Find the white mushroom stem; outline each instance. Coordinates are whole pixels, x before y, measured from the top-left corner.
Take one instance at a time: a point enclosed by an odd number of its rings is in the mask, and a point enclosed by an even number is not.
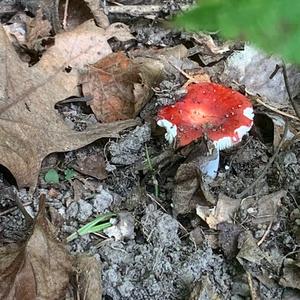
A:
[[[199,165],[199,167],[203,175],[212,179],[216,178],[219,166],[220,156],[220,152],[218,148],[215,148],[212,154],[206,158],[205,162]]]

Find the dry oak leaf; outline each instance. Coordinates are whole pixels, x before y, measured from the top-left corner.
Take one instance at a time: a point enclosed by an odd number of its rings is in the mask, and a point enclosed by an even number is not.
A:
[[[99,121],[104,122],[109,122],[129,119],[135,117],[152,95],[152,87],[156,85],[162,78],[163,68],[163,64],[157,60],[144,58],[145,59],[130,59],[122,52],[113,53],[100,60],[95,64],[90,66],[87,72],[81,78],[84,95],[91,95],[93,99],[90,104],[93,111]]]
[[[36,186],[38,176],[41,163],[44,157],[51,153],[69,151],[82,147],[100,138],[107,137],[116,137],[118,132],[136,123],[132,120],[108,124],[99,124],[82,132],[77,132],[69,128],[54,107],[56,103],[66,98],[76,95],[77,80],[71,75],[63,71],[59,63],[55,68],[42,62],[30,67],[21,62],[2,27],[0,27],[0,145],[0,164],[4,165],[12,174],[15,178],[19,187],[27,186],[32,187]]]
[[[55,238],[53,225],[45,218],[45,201],[41,200],[39,212],[36,218],[31,236],[22,245],[12,244],[0,248],[0,299],[13,300],[31,300],[40,299],[47,300],[64,299],[72,270],[72,259],[67,252],[62,243]]]
[[[112,24],[105,30],[96,26],[93,20],[89,20],[76,27],[74,30],[60,33],[55,36],[55,45],[48,49],[41,59],[39,65],[43,65],[47,70],[51,66],[55,68],[62,65],[77,70],[81,70],[85,65],[94,63],[113,52],[107,41],[114,36],[117,39],[124,41],[135,38],[130,33],[129,29],[126,25],[119,23]]]

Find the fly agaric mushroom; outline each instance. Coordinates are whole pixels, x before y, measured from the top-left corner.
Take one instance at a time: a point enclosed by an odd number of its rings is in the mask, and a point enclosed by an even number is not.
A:
[[[174,142],[175,136],[177,141],[177,146],[184,146],[204,136],[211,140],[218,153],[219,151],[230,147],[240,142],[243,136],[248,133],[253,124],[253,108],[251,102],[243,95],[231,89],[218,84],[205,82],[191,85],[187,87],[187,94],[175,104],[164,107],[159,110],[157,124],[166,129],[166,133],[165,137],[170,144]],[[219,153],[217,159],[219,162]]]

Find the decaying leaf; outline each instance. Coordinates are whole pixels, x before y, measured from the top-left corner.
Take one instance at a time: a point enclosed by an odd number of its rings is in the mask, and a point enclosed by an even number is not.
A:
[[[200,58],[202,62],[206,65],[219,61],[223,58],[225,57],[226,53],[230,51],[233,45],[228,42],[222,45],[216,44],[216,42],[212,37],[211,35],[201,32],[199,33],[194,33],[193,36],[194,41],[197,43],[197,51]]]
[[[101,266],[99,261],[97,261],[95,257],[92,257],[83,255],[76,257],[75,267],[76,273],[76,281],[74,284],[78,290],[75,291],[75,293],[80,295],[79,299],[96,300],[102,300],[102,294],[101,271]]]
[[[238,208],[240,204],[240,199],[234,199],[227,196],[223,194],[220,194],[218,199],[217,204],[213,209],[209,209],[208,207],[198,205],[196,211],[197,211],[197,215],[201,218],[208,224],[210,228],[217,229],[217,225],[223,222],[227,222],[231,224],[234,212],[238,209]]]
[[[54,229],[49,221],[45,218],[45,202],[41,201],[39,212],[36,218],[31,236],[21,245],[13,244],[0,248],[0,298],[9,300],[16,299],[28,300],[37,299],[51,300],[58,299],[63,299],[69,282],[69,277],[72,270],[72,259],[67,253],[62,243],[55,238]]]
[[[194,163],[187,163],[181,165],[178,169],[175,178],[175,184],[172,199],[174,210],[179,214],[185,214],[190,212],[196,208],[196,203],[193,198],[193,197],[199,186],[198,172],[196,168]]]
[[[246,44],[244,51],[236,51],[227,61],[226,67],[223,75],[225,82],[236,82],[241,85],[245,85],[246,92],[254,96],[259,95],[274,106],[288,105],[288,97],[282,73],[282,69],[279,69],[275,75],[271,79],[270,77],[275,70],[277,65],[282,65],[282,61],[279,58],[267,56],[263,51],[257,49],[251,45]],[[300,85],[300,73],[298,68],[288,65],[287,70],[290,89],[293,97],[297,95]]]
[[[104,180],[107,176],[106,165],[104,157],[100,154],[94,154],[83,157],[78,157],[74,166],[73,164],[73,168],[77,171],[85,175],[91,176],[100,180]]]
[[[203,203],[215,204],[216,200],[210,192],[207,184],[204,179],[204,176],[201,176],[201,168],[211,157],[206,155],[207,147],[205,143],[197,143],[199,144],[193,145],[192,150],[186,148],[187,154],[184,154],[186,150],[183,150],[182,155],[187,155],[186,162],[181,165],[178,169],[176,173],[175,179],[175,183],[172,200],[174,207],[174,209],[177,213],[182,214],[188,213],[197,208],[197,206],[200,202]],[[210,214],[210,209],[207,205],[207,213]]]
[[[57,102],[78,93],[76,89],[77,79],[60,68],[63,64],[58,63],[62,61],[57,59],[61,55],[48,54],[48,60],[53,57],[53,63],[58,65],[53,66],[51,60],[45,63],[46,58],[35,66],[30,68],[25,64],[21,62],[2,28],[0,28],[0,76],[1,80],[0,85],[0,164],[4,165],[14,176],[19,187],[26,186],[35,187],[41,163],[44,157],[53,152],[60,152],[74,150],[92,142],[102,137],[110,137],[117,136],[117,132],[133,125],[133,121],[97,125],[82,132],[76,132],[70,129],[65,123],[54,107]],[[75,49],[69,45],[69,57],[72,61],[71,49]],[[82,52],[76,52],[78,60]]]
[[[245,231],[240,234],[238,243],[240,250],[237,256],[237,259],[244,269],[257,279],[263,284],[270,288],[274,288],[278,286],[274,279],[271,272],[276,273],[280,266],[281,261],[281,257],[273,257],[275,250],[272,254],[269,252],[261,250],[257,244],[257,240],[253,237],[250,231]]]
[[[279,144],[281,140],[284,133],[285,128],[286,124],[286,120],[281,116],[277,114],[271,113],[266,113],[262,116],[265,117],[270,118],[273,124],[274,129],[273,134],[273,145],[275,149]],[[289,123],[288,126],[288,128],[285,139],[287,140],[285,141],[291,141],[294,137],[296,134],[296,130],[291,127]]]
[[[300,289],[300,262],[289,258],[284,259],[283,275],[279,282],[282,286],[286,287],[297,288],[295,289]]]
[[[201,277],[201,280],[197,282],[190,295],[188,299],[191,300],[196,300],[209,299],[220,300],[224,299],[224,294],[220,294],[219,290],[218,292],[216,286],[216,284],[209,278],[209,274]]]
[[[282,198],[286,197],[287,191],[282,190],[263,196],[260,198],[256,199],[256,197],[249,197],[244,199],[241,203],[241,211],[254,211],[250,214],[253,218],[253,224],[268,224],[276,219],[277,215],[278,208],[280,207]]]
[[[90,104],[93,111],[99,121],[104,122],[109,122],[128,119],[136,116],[152,94],[151,88],[158,83],[162,76],[163,65],[157,61],[150,59],[146,59],[137,61],[130,59],[122,52],[118,52],[107,56],[99,61],[95,64],[89,67],[89,71],[83,76],[82,81],[83,91],[85,95],[92,95],[93,99]]]
[[[233,259],[236,255],[238,251],[238,238],[240,234],[242,231],[242,227],[239,225],[226,222],[225,222],[218,224],[217,228],[219,231],[219,244],[226,258],[231,259]]]

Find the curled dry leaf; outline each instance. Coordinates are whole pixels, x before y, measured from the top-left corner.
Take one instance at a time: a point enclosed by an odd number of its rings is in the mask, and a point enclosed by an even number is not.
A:
[[[181,214],[185,214],[190,212],[196,208],[196,202],[193,196],[194,196],[196,192],[199,187],[199,183],[198,174],[197,168],[194,163],[186,163],[181,165],[178,169],[176,173],[175,180],[175,185],[172,198],[173,206],[176,213]]]
[[[223,194],[220,194],[218,200],[217,205],[212,209],[207,208],[209,207],[198,205],[196,211],[197,211],[197,215],[201,218],[208,224],[210,228],[215,229],[217,229],[217,225],[221,223],[226,222],[231,223],[234,212],[237,210],[240,204],[240,199],[234,199],[227,196]]]
[[[59,299],[63,299],[69,282],[69,276],[72,271],[72,262],[71,258],[67,253],[62,243],[55,238],[54,229],[49,221],[45,218],[45,201],[41,201],[39,212],[36,218],[31,236],[21,245],[13,244],[0,248],[0,299],[20,299],[24,300],[41,299],[48,300]]]
[[[83,91],[85,95],[92,95],[93,99],[90,104],[93,111],[99,121],[104,122],[110,122],[118,120],[125,120],[136,116],[152,94],[151,88],[160,80],[162,76],[163,64],[153,59],[135,60],[129,59],[123,52],[118,52],[107,56],[99,61],[95,64],[89,67],[88,72],[83,76],[82,81]]]
[[[55,55],[53,51],[48,56],[47,65],[44,57],[41,62],[30,68],[20,60],[2,28],[0,28],[0,76],[1,80],[0,85],[0,164],[4,165],[13,174],[19,187],[27,186],[35,188],[41,163],[44,157],[53,152],[60,152],[73,150],[84,146],[102,137],[116,137],[119,131],[135,124],[132,120],[109,124],[99,124],[82,132],[77,132],[70,129],[65,123],[54,107],[57,102],[77,94],[77,78],[71,74],[63,72],[61,60],[66,58],[71,60],[83,56],[82,59],[86,59],[85,53],[77,52],[75,57],[71,55],[72,51],[68,51],[68,57],[61,58],[60,54]],[[87,51],[86,47],[81,51]],[[69,50],[74,48],[69,46]]]

